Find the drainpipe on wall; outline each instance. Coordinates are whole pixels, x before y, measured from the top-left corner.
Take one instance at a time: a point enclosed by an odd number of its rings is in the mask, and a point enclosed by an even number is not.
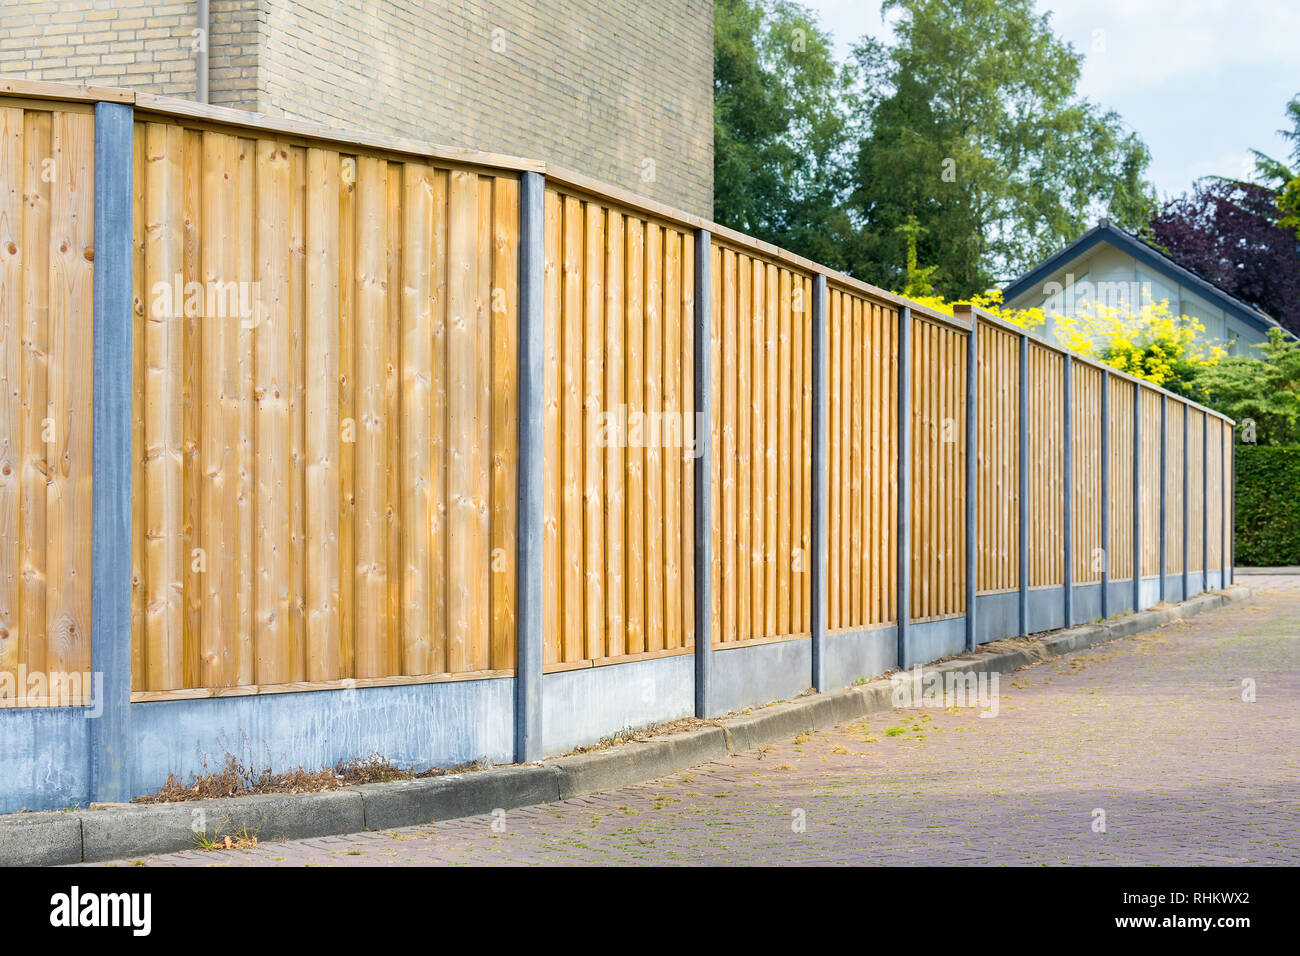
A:
[[[196,77],[196,101],[205,104],[209,102],[209,45],[210,41],[209,26],[209,0],[198,0],[197,22]]]

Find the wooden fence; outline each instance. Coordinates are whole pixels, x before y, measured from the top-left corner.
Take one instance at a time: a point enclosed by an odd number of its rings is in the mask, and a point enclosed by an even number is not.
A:
[[[971,309],[949,317],[718,226],[541,164],[318,130],[138,95],[134,104],[133,231],[130,683],[133,701],[512,676],[532,631],[520,616],[522,364],[522,222],[540,215],[542,356],[539,661],[547,672],[896,626],[903,597],[912,622],[975,619],[969,597],[1219,570],[1229,565],[1230,422]],[[10,86],[0,102],[0,334],[5,342],[0,416],[0,673],[90,667],[94,96]],[[538,209],[522,208],[522,176],[547,174]],[[708,488],[697,486],[694,454],[707,454]],[[696,423],[696,393],[710,395],[708,419]],[[708,548],[694,529],[704,507]],[[699,601],[711,633],[696,633]]]

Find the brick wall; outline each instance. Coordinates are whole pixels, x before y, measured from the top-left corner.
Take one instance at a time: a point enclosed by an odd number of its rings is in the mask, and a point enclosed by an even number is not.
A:
[[[701,215],[712,213],[712,0],[211,0],[210,102],[460,146],[547,159]],[[167,3],[145,0],[5,0],[0,12],[0,72],[32,78],[127,86],[191,98],[196,90],[191,36],[197,25],[197,0]]]

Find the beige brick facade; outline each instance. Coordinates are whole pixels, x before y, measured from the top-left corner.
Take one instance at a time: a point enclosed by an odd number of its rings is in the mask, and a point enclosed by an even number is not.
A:
[[[209,101],[215,104],[463,146],[546,159],[704,216],[712,212],[712,0],[210,0]],[[198,0],[4,0],[0,12],[0,73],[22,77],[123,86],[186,97],[196,95],[195,32],[198,27]]]

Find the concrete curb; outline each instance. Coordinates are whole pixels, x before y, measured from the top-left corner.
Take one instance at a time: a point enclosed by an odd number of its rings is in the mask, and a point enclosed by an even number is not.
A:
[[[56,865],[143,856],[196,848],[201,833],[213,841],[247,832],[266,842],[411,826],[562,800],[653,779],[779,740],[890,709],[895,681],[885,677],[838,691],[778,703],[726,718],[714,726],[627,743],[611,749],[528,764],[416,780],[366,785],[325,793],[256,796],[179,803],[115,806],[97,810],[12,814],[0,818],[0,865]],[[1224,591],[1204,593],[1178,605],[1160,606],[1114,620],[1052,632],[1019,641],[1013,649],[978,650],[923,667],[923,673],[1004,673],[1250,598],[1249,588],[1237,584]]]

